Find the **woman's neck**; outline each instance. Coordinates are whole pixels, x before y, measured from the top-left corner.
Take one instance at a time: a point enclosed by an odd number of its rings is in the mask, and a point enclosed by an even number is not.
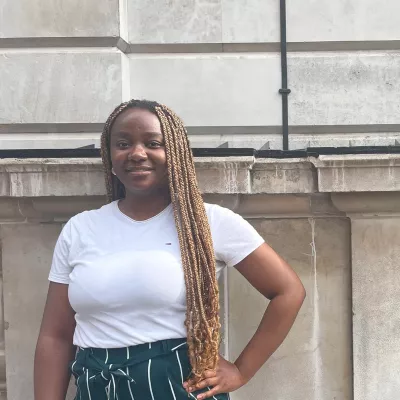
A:
[[[120,209],[124,214],[137,221],[143,221],[151,218],[163,211],[170,203],[171,201],[169,193],[157,193],[156,195],[146,196],[139,196],[127,193],[126,197],[124,199],[120,200],[118,205]]]

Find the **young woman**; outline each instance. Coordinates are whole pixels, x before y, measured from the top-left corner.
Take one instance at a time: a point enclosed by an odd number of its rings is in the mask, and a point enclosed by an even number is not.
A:
[[[181,120],[167,107],[155,102],[132,100],[117,107],[107,120],[102,136],[101,145],[109,204],[99,209],[78,214],[66,224],[57,242],[49,278],[50,284],[35,356],[35,400],[65,400],[71,370],[77,382],[76,400],[183,400],[188,398],[225,400],[228,394],[247,383],[283,341],[294,321],[305,296],[304,288],[293,270],[273,251],[244,219],[227,209],[212,204],[204,204],[197,184],[194,166],[186,131]],[[235,267],[258,291],[271,300],[256,332],[237,360],[233,364],[219,355],[220,328],[217,278],[224,266]]]

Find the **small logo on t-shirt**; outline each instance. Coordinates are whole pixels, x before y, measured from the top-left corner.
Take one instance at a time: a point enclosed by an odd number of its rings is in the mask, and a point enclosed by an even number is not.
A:
[[[172,245],[172,243],[165,243],[165,245],[169,245],[168,246]]]

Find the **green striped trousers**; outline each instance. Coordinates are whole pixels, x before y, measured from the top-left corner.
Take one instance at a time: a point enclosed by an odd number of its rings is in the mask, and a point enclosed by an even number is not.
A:
[[[88,348],[78,348],[76,357],[71,366],[71,371],[74,376],[77,389],[75,400],[180,400],[195,399],[198,394],[209,389],[199,390],[188,395],[182,384],[189,377],[191,369],[188,357],[186,339],[173,339],[123,348],[110,349]],[[212,397],[213,400],[229,400],[229,394],[220,394]]]

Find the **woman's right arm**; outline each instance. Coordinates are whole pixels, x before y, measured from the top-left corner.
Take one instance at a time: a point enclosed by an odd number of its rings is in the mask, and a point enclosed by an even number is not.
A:
[[[36,348],[34,367],[34,396],[35,400],[65,400],[70,378],[69,366],[69,362],[73,360],[75,355],[75,348],[73,345],[73,337],[75,326],[74,312],[70,305],[68,298],[68,285],[59,283],[50,282],[43,318]]]

